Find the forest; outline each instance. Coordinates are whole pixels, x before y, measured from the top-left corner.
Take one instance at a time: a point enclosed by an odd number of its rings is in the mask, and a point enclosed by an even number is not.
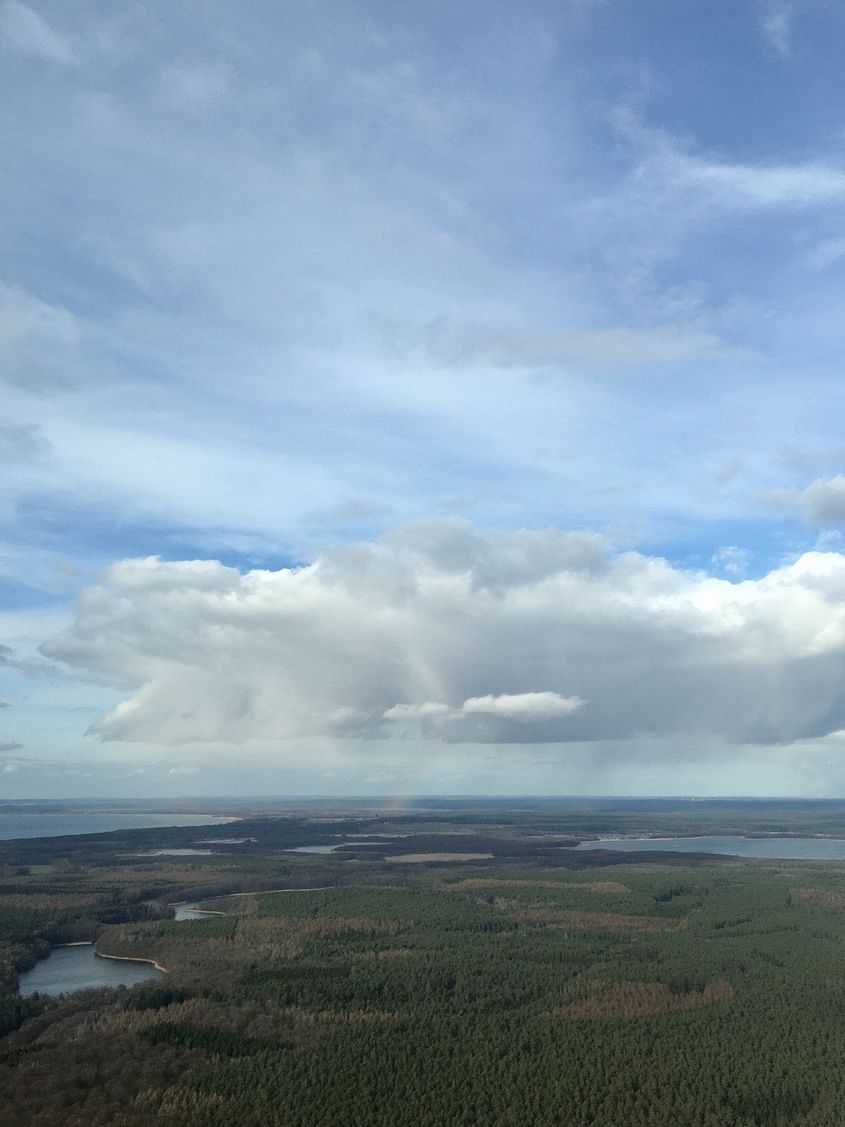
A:
[[[238,844],[215,843],[205,855],[153,855],[155,848],[186,848],[204,837],[195,827],[0,843],[0,1122],[6,1127],[138,1127],[159,1122],[179,1127],[598,1127],[839,1127],[845,1118],[845,861],[747,861],[688,854],[575,852],[565,844],[596,833],[671,832],[845,832],[839,811],[744,811],[726,807],[702,812],[535,810],[477,809],[393,814],[293,814],[247,818],[237,825]],[[167,973],[139,986],[21,997],[18,976],[57,944],[93,939],[102,954],[156,961]],[[206,907],[207,916],[176,921],[172,905],[186,901]],[[328,853],[293,852],[342,842],[350,844]]]

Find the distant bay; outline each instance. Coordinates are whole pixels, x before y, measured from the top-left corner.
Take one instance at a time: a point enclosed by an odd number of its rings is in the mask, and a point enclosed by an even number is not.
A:
[[[234,821],[233,818],[207,814],[153,813],[129,811],[70,811],[35,813],[7,813],[0,811],[0,840],[5,840],[99,833],[120,830],[180,827],[215,827]]]

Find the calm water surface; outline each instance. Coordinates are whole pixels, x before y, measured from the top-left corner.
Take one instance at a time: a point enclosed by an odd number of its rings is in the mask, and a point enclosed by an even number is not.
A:
[[[579,851],[602,849],[624,852],[639,851],[652,851],[684,853],[698,852],[754,858],[832,860],[845,860],[845,840],[828,838],[769,837],[755,838],[727,835],[705,835],[694,837],[605,839],[581,843],[575,849]]]
[[[330,854],[348,847],[358,848],[368,846],[376,847],[386,845],[385,841],[381,840],[377,841],[359,841],[344,841],[328,845],[315,845],[309,846],[293,847],[284,851],[314,854]]]
[[[131,986],[160,976],[161,972],[146,963],[97,957],[93,944],[54,948],[48,956],[40,961],[30,970],[20,974],[20,994],[26,996],[37,993],[55,996],[80,990],[101,987]]]
[[[105,812],[85,813],[64,812],[35,814],[7,813],[0,812],[0,840],[71,835],[106,832],[116,830],[197,826],[212,827],[233,822],[234,818],[200,814],[170,814]]]
[[[134,856],[142,857],[165,856],[211,856],[215,855],[214,851],[208,849],[196,848],[160,848],[143,853],[135,854]]]

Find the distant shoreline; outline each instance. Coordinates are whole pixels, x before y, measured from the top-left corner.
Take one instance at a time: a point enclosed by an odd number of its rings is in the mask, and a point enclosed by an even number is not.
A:
[[[0,843],[12,844],[46,838],[94,836],[145,831],[160,831],[179,830],[201,832],[220,829],[243,820],[241,816],[231,814],[195,813],[164,813],[153,811],[134,812],[90,811],[42,811],[25,812],[0,809]]]

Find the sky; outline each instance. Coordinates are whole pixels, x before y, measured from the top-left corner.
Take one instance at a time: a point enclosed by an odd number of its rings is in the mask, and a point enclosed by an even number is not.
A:
[[[517,794],[731,794],[845,796],[845,348],[841,312],[845,295],[845,8],[831,0],[494,0],[404,5],[367,0],[203,2],[0,1],[0,799],[94,796]]]

